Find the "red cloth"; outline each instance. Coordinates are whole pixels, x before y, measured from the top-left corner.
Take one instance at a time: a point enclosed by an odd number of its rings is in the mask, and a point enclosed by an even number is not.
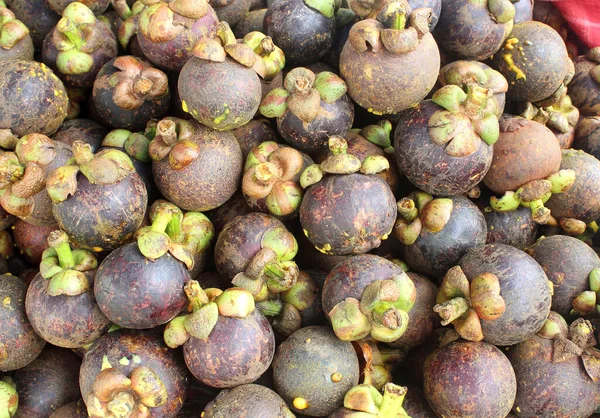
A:
[[[560,12],[571,28],[581,40],[590,48],[600,46],[600,0],[542,0],[552,2]]]

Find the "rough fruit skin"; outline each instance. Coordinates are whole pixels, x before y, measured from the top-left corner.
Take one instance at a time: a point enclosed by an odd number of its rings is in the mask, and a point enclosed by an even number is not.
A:
[[[345,394],[350,388],[358,384],[359,374],[359,368],[358,359],[351,343],[340,341],[329,327],[321,326],[310,326],[298,330],[279,346],[277,353],[273,361],[273,376],[275,389],[287,403],[294,413],[299,413],[309,416],[326,416],[342,405]],[[292,404],[295,398],[304,398],[308,403],[308,408],[299,410]],[[337,383],[332,380],[332,375],[339,372],[342,377]]]
[[[47,34],[50,33],[62,16],[52,10],[46,0],[25,0],[23,1],[15,1],[9,2],[11,11],[15,14],[16,18],[25,24],[30,31],[30,36],[36,49],[41,49],[43,41]]]
[[[230,418],[235,416],[237,418],[255,418],[259,417],[280,418],[290,418],[288,407],[280,396],[272,390],[264,386],[256,384],[247,384],[238,386],[230,390],[224,390],[206,406],[202,415],[203,418]]]
[[[596,116],[600,111],[600,84],[593,79],[590,72],[598,63],[586,59],[585,56],[579,56],[574,60],[575,70],[575,74],[568,87],[568,93],[571,98],[573,103],[580,111],[583,116]]]
[[[513,246],[520,249],[524,249],[534,243],[538,232],[538,224],[532,219],[531,209],[521,206],[513,211],[503,212],[499,212],[492,210],[484,210],[483,212],[486,222],[488,230],[486,243],[499,243]]]
[[[275,352],[275,339],[273,331],[269,322],[260,311],[256,310],[246,318],[237,318],[220,316],[214,328],[206,340],[202,340],[191,337],[183,347],[184,357],[188,368],[197,379],[207,385],[218,388],[230,388],[253,382],[265,372],[271,363]]]
[[[515,371],[517,382],[517,393],[513,409],[513,413],[518,417],[526,418],[543,417],[577,418],[590,416],[600,405],[600,387],[598,383],[592,381],[585,371],[580,357],[576,357],[560,363],[552,363],[553,341],[536,336],[510,348],[508,355]]]
[[[511,410],[516,394],[516,382],[515,373],[507,357],[497,348],[490,344],[483,342],[469,342],[460,340],[435,351],[427,358],[424,368],[424,387],[425,395],[430,405],[437,415],[449,418],[505,418]]]
[[[327,254],[342,255],[365,253],[379,246],[391,231],[396,219],[397,210],[394,196],[386,182],[378,176],[354,173],[346,175],[329,175],[307,190],[300,206],[299,219],[305,234],[316,248]]]
[[[506,311],[497,319],[492,321],[480,320],[485,341],[489,343],[500,346],[506,346],[518,343],[531,337],[540,330],[548,316],[551,304],[551,295],[547,277],[540,265],[524,251],[502,244],[489,244],[473,249],[462,258],[459,264],[470,282],[475,277],[486,272],[495,274],[498,278],[500,283],[500,294],[506,303]]]
[[[72,402],[65,405],[56,410],[49,418],[89,418],[85,405],[82,400],[77,400],[79,401]]]

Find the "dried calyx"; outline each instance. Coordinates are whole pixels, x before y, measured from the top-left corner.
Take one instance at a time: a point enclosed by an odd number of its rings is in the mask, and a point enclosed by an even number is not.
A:
[[[132,173],[136,173],[130,158],[123,152],[113,148],[101,150],[94,155],[92,151],[91,145],[80,141],[74,141],[72,148],[74,158],[71,159],[67,165],[58,168],[49,175],[46,182],[46,187],[49,195],[54,203],[59,203],[64,201],[70,196],[76,193],[77,187],[77,177],[80,172],[90,183],[103,186],[118,183]]]
[[[541,123],[553,130],[562,133],[568,133],[576,126],[579,120],[579,112],[577,108],[572,105],[571,99],[566,93],[566,88],[560,99],[545,107],[543,102],[535,104],[528,102],[523,105],[520,114],[524,118]]]
[[[276,315],[273,319],[272,323],[273,329],[283,335],[288,336],[302,327],[302,319],[301,312],[318,303],[318,287],[307,272],[300,271],[295,284],[289,289],[283,292],[279,293],[279,298],[268,299],[263,302],[257,302],[259,308],[263,312],[269,308],[274,308]]]
[[[374,125],[368,125],[361,129],[353,129],[350,131],[356,133],[375,145],[383,149],[386,154],[394,155],[394,149],[392,145],[391,135],[392,131],[392,125],[390,121],[386,120],[382,120]]]
[[[185,285],[184,290],[189,300],[188,314],[178,316],[168,323],[164,331],[164,341],[170,348],[176,348],[186,343],[191,337],[203,340],[208,339],[220,316],[235,318],[247,318],[255,309],[255,303],[251,294],[246,290],[239,288],[229,288],[224,291],[214,288],[203,290],[197,281],[191,280]]]
[[[91,392],[87,394],[86,399],[87,411],[90,418],[147,418],[153,416],[152,409],[165,405],[169,396],[167,389],[160,377],[152,368],[140,365],[133,368],[127,377],[124,372],[112,367],[107,359],[101,371],[96,377],[93,383]]]
[[[572,306],[573,308],[570,314],[582,316],[596,315],[600,314],[600,268],[594,268],[589,274],[589,290],[582,292],[573,299]]]
[[[324,71],[316,75],[309,69],[302,67],[298,67],[293,69],[286,75],[283,86],[272,90],[266,95],[260,105],[259,110],[263,116],[271,118],[282,118],[288,110],[305,123],[309,123],[316,119],[321,109],[321,101],[331,105],[346,94],[347,88],[345,81],[332,72]]]
[[[305,5],[318,12],[324,16],[328,18],[334,18],[337,11],[340,5],[338,1],[334,0],[303,0]]]
[[[390,168],[388,159],[383,156],[370,156],[361,161],[358,157],[347,153],[348,145],[346,140],[340,136],[334,135],[329,138],[329,146],[330,152],[326,159],[319,164],[313,164],[307,167],[302,173],[300,179],[300,184],[304,189],[318,182],[327,174],[335,174],[340,175],[360,172],[364,174],[377,174]]]
[[[73,75],[83,74],[88,72],[92,69],[94,62],[93,53],[101,47],[105,41],[98,25],[99,23],[94,14],[85,4],[77,2],[72,2],[64,9],[62,17],[57,24],[52,34],[52,41],[54,45],[59,52],[56,61],[56,66],[62,74]]]
[[[159,100],[165,97],[169,94],[168,80],[166,75],[161,70],[154,68],[146,61],[132,56],[122,56],[115,59],[112,66],[119,70],[109,76],[109,84],[114,87],[112,98],[114,102],[119,108],[131,111],[137,109],[147,101]]]
[[[102,143],[102,147],[110,147],[122,149],[126,152],[128,156],[138,161],[145,162],[151,162],[152,160],[149,153],[149,147],[152,137],[149,137],[149,133],[138,133],[123,129],[115,129],[107,134]]]
[[[0,46],[2,49],[9,50],[19,43],[29,35],[29,29],[21,21],[17,20],[13,12],[0,4]]]
[[[204,214],[197,212],[188,212],[184,213],[175,205],[165,200],[159,199],[152,204],[149,211],[150,226],[140,228],[135,235],[139,250],[148,260],[156,260],[168,252],[175,258],[185,264],[190,271],[193,267],[195,256],[207,249],[214,235],[214,229],[212,223]]]
[[[126,0],[113,0],[112,5],[123,20],[117,31],[117,37],[119,42],[123,49],[126,49],[132,38],[137,34],[138,26],[138,20],[142,11],[147,7],[139,0],[134,3],[130,9]]]
[[[520,205],[531,209],[532,216],[534,221],[540,224],[545,224],[552,220],[550,210],[544,206],[545,202],[554,194],[562,193],[569,190],[573,185],[575,181],[575,171],[570,169],[562,169],[544,179],[533,180],[520,187],[516,192],[512,191],[508,191],[500,198],[493,196],[490,199],[490,205],[494,211],[505,212],[517,209]]]
[[[397,202],[398,216],[392,234],[396,238],[404,244],[409,245],[413,244],[418,238],[423,229],[432,234],[439,232],[444,228],[451,216],[453,208],[453,201],[448,198],[433,198],[433,196],[424,192],[414,192]]]
[[[333,309],[328,313],[336,336],[343,341],[355,341],[365,338],[370,335],[374,340],[384,342],[393,342],[402,336],[408,327],[409,317],[408,313],[414,304],[416,297],[416,287],[408,275],[403,272],[390,278],[374,281],[365,288],[359,300],[351,297],[335,305]]]
[[[30,216],[34,211],[34,196],[46,188],[46,176],[44,168],[54,160],[56,153],[54,142],[46,136],[41,134],[27,134],[15,143],[14,152],[0,152],[0,203],[7,212],[15,216],[24,217]],[[9,145],[14,143],[15,137],[5,129],[2,136]]]
[[[391,382],[393,378],[392,373],[393,367],[406,358],[406,352],[402,350],[389,347],[383,345],[379,345],[374,341],[366,339],[364,340],[353,342],[355,349],[359,355],[359,362],[361,365],[361,371],[363,378],[363,383],[374,387],[378,390],[382,389],[386,383]]]
[[[260,77],[265,78],[267,75],[267,65],[264,58],[256,52],[251,45],[244,42],[238,43],[228,23],[222,20],[217,26],[216,34],[216,38],[203,38],[198,41],[192,50],[192,54],[199,59],[206,60],[212,62],[224,62],[228,56],[232,59],[245,67],[253,69]]]
[[[285,65],[285,57],[283,51],[273,43],[272,38],[257,31],[252,31],[244,36],[242,42],[250,47],[255,53],[261,57],[265,64],[266,69],[263,78],[266,80],[273,80],[283,69]]]
[[[14,150],[16,146],[18,141],[18,137],[14,135],[10,129],[6,128],[0,130],[0,148],[7,150]]]
[[[139,14],[138,23],[138,29],[144,37],[155,43],[162,43],[170,41],[178,36],[187,29],[191,28],[194,23],[206,15],[209,11],[211,7],[206,0],[174,0],[170,1],[152,0],[140,0],[147,7]]]
[[[600,378],[600,350],[593,348],[597,343],[594,333],[594,328],[590,322],[582,318],[577,319],[569,325],[558,313],[551,311],[547,320],[542,328],[537,335],[542,338],[553,340],[552,363],[560,363],[577,357],[581,357],[582,364],[588,376],[596,383]]]
[[[44,251],[42,255],[42,260],[40,264],[40,275],[44,278],[49,280],[46,290],[47,294],[51,296],[57,296],[62,295],[71,296],[75,296],[92,290],[89,281],[83,273],[89,271],[96,269],[98,264],[95,256],[89,250],[75,249],[71,249],[68,237],[66,233],[57,229],[49,234],[48,239],[49,248]]]
[[[388,418],[409,418],[402,405],[407,392],[407,388],[391,383],[387,383],[383,388],[383,394],[374,387],[367,384],[361,384],[350,389],[346,394],[344,400],[344,408],[361,413],[359,417]]]
[[[303,190],[298,181],[301,173],[306,167],[304,155],[293,148],[280,145],[272,141],[267,141],[254,148],[248,155],[244,169],[244,175],[242,181],[242,191],[247,198],[258,200],[264,198],[268,210],[276,216],[284,216],[289,215],[297,211],[302,200]]]
[[[197,131],[198,123],[192,120],[186,120],[173,117],[168,117],[158,122],[156,126],[155,135],[149,146],[149,153],[152,160],[158,161],[168,157],[169,164],[172,169],[177,170],[183,169],[197,159],[200,154],[199,145],[192,140]]]
[[[460,266],[455,266],[449,270],[444,277],[436,298],[436,304],[433,309],[442,319],[441,325],[453,324],[456,331],[463,339],[470,341],[481,341],[484,337],[481,325],[481,320],[492,321],[501,317],[505,311],[506,305],[501,294],[499,280],[495,274],[487,272],[474,277],[470,283]]]

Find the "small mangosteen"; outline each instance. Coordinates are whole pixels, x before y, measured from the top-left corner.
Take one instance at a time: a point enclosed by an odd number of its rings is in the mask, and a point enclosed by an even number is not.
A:
[[[419,103],[435,85],[440,66],[440,57],[437,45],[433,37],[429,32],[429,22],[432,9],[422,8],[412,11],[406,0],[396,0],[387,3],[381,10],[375,11],[369,19],[357,23],[351,28],[348,39],[340,55],[340,74],[348,86],[348,95],[362,107],[375,114],[386,114],[397,113]]]
[[[297,216],[304,192],[300,184],[300,177],[302,173],[313,161],[309,156],[291,147],[281,146],[274,142],[264,142],[250,152],[246,160],[242,182],[242,191],[249,207],[253,210],[272,214],[277,217],[287,218]]]
[[[152,67],[148,62],[143,59],[132,56],[121,56],[107,62],[100,71],[93,84],[93,101],[100,122],[111,127],[133,130],[143,130],[151,118],[161,118],[167,115],[170,104],[170,94],[167,76],[160,70]]]
[[[4,302],[0,312],[0,321],[3,325],[0,334],[0,371],[8,371],[20,369],[33,361],[40,353],[46,343],[33,329],[26,315],[25,302],[27,287],[26,283],[14,276],[2,275],[0,279],[0,299]]]
[[[344,81],[332,72],[324,71],[317,75],[307,68],[299,67],[291,70],[286,76],[284,82],[284,87],[272,90],[263,100],[259,110],[263,116],[277,118],[278,131],[284,140],[300,150],[311,153],[327,150],[327,141],[330,136],[336,135],[345,136],[351,127],[354,119],[354,107],[349,97],[346,93],[347,87]]]
[[[210,129],[192,120],[188,121],[167,116],[156,125],[156,135],[150,144],[149,150],[150,156],[153,160],[152,170],[155,183],[163,196],[183,209],[203,212],[220,206],[232,196],[238,187],[243,165],[240,147],[233,134]]]
[[[34,48],[33,42],[30,35],[30,31],[25,24],[16,18],[15,13],[5,7],[0,7],[0,29],[3,35],[0,41],[0,61],[15,60],[33,60]]]
[[[501,73],[507,80],[509,84],[507,98],[513,101],[522,102],[537,102],[549,97],[569,83],[574,73],[574,66],[568,55],[564,41],[556,31],[549,26],[537,21],[528,21],[515,24],[508,38],[504,41],[502,48],[495,53],[490,65]],[[448,4],[453,2],[448,0]]]
[[[299,217],[304,233],[317,249],[325,254],[344,255],[365,253],[379,246],[391,233],[396,218],[395,197],[386,182],[380,177],[374,175],[389,168],[389,162],[385,157],[376,155],[368,157],[363,161],[347,152],[348,145],[344,138],[332,135],[329,140],[330,155],[321,163],[309,166],[302,174],[300,180],[302,187],[307,188],[300,207]]]
[[[520,207],[514,210],[503,212],[494,210],[489,206],[484,208],[483,212],[487,227],[487,238],[486,243],[490,244],[495,243],[510,245],[520,249],[524,249],[534,244],[539,228],[539,224],[534,221],[530,210],[525,207]]]
[[[10,1],[10,10],[15,14],[16,18],[25,24],[29,28],[31,37],[35,48],[41,50],[43,41],[46,36],[54,27],[60,19],[60,15],[50,8],[47,0],[20,0],[18,1]]]
[[[90,145],[76,140],[73,145],[74,158],[71,163],[58,168],[49,175],[47,181],[47,191],[53,202],[53,214],[60,228],[66,232],[73,243],[80,247],[90,249],[96,252],[113,249],[129,241],[142,222],[147,203],[147,193],[144,183],[136,172],[130,159],[126,154],[115,149],[105,149],[94,155]]]
[[[184,358],[188,368],[196,378],[206,385],[219,388],[229,388],[253,382],[265,372],[271,363],[275,350],[275,341],[273,331],[268,321],[255,306],[252,293],[240,288],[231,288],[224,291],[213,288],[202,290],[197,281],[191,280],[184,288],[190,302],[190,313],[175,318],[165,328],[164,339],[169,347],[174,348],[183,345]]]
[[[90,418],[104,418],[110,413],[127,418],[143,416],[150,417],[174,418],[181,408],[186,397],[190,377],[180,353],[169,349],[161,340],[160,336],[150,333],[122,329],[107,333],[96,341],[84,355],[79,377],[79,386]]]
[[[538,334],[523,342],[510,348],[508,354],[516,375],[517,391],[513,412],[518,417],[528,417],[549,416],[574,418],[590,416],[600,405],[600,392],[598,388],[599,374],[597,364],[600,353],[595,347],[596,343],[592,323],[581,318],[576,320],[570,325],[557,313],[551,312],[547,321]]]
[[[327,314],[337,337],[345,341],[356,341],[370,336],[375,340],[389,343],[398,339],[406,332],[409,322],[409,313],[417,297],[415,285],[406,273],[396,264],[379,256],[365,254],[348,258],[340,263],[329,273],[323,286],[322,295],[323,310]]]
[[[441,277],[465,255],[470,249],[485,245],[487,233],[485,218],[477,206],[465,197],[459,196],[444,198],[437,198],[422,192],[416,192],[410,197],[404,198],[397,203],[399,215],[392,234],[404,244],[403,255],[408,265],[420,273],[437,278]]]
[[[573,104],[579,109],[582,115],[587,116],[592,116],[600,114],[600,46],[591,49],[583,56],[579,56],[574,60],[575,70],[575,74],[568,86],[569,94],[573,100]]]
[[[199,40],[214,37],[219,19],[213,9],[206,0],[186,0],[158,1],[145,0],[141,2],[148,6],[143,9],[137,18],[137,40],[142,53],[147,59],[160,68],[173,71],[180,71],[186,63],[192,56],[192,51]]]
[[[295,65],[311,64],[320,60],[332,46],[335,32],[335,24],[336,0],[289,0],[287,1],[276,1],[269,6],[264,18],[264,26],[265,34],[271,37],[276,45],[282,49],[289,63]]]
[[[226,21],[233,27],[237,25],[240,20],[250,11],[251,0],[209,0],[209,4],[212,6],[220,21]]]
[[[261,118],[254,118],[244,125],[231,131],[236,138],[241,147],[243,161],[245,161],[250,151],[259,145],[264,142],[281,142],[276,132],[267,119]]]
[[[8,418],[14,417],[17,411],[18,407],[18,403],[19,397],[15,387],[14,382],[10,377],[8,376],[0,378],[0,413],[3,417]]]
[[[46,37],[43,44],[42,55],[43,62],[47,65],[64,81],[65,85],[80,88],[87,88],[92,87],[97,74],[105,63],[116,57],[118,50],[117,40],[114,34],[107,25],[97,19],[93,12],[88,6],[92,2],[86,1],[86,4],[74,1],[68,4],[62,12],[62,17],[54,28]]]
[[[235,416],[237,418],[252,418],[262,416],[273,418],[292,418],[294,416],[282,398],[274,391],[264,386],[255,384],[244,384],[231,389],[226,389],[220,392],[218,396],[207,405],[202,413],[202,418],[230,418]]]
[[[63,231],[55,230],[48,237],[49,250],[44,251],[39,273],[29,285],[25,302],[25,306],[28,317],[36,333],[53,345],[68,348],[78,348],[92,343],[109,328],[110,322],[100,310],[94,296],[93,289],[97,263],[96,257],[87,250],[71,250],[67,236]]]
[[[503,352],[491,344],[484,342],[475,342],[458,340],[433,352],[427,358],[424,369],[424,389],[425,395],[430,405],[437,415],[449,418],[479,417],[494,418],[503,418],[507,416],[511,409],[515,400],[517,388],[515,373],[508,359]]]
[[[408,416],[403,406],[404,399],[407,393],[407,388],[390,383],[388,383],[382,388],[383,395],[373,386],[366,384],[361,384],[350,389],[345,395],[343,403],[343,407],[331,414],[328,418],[343,418],[362,417],[366,418],[385,417],[404,418]]]
[[[0,152],[0,171],[2,178],[0,185],[1,192],[0,203],[6,211],[32,224],[40,226],[51,226],[56,224],[52,211],[52,203],[47,193],[46,184],[47,179],[55,169],[67,163],[72,154],[70,149],[67,145],[53,141],[43,134],[29,134],[22,137],[16,144],[14,152]]]
[[[340,341],[327,326],[309,326],[295,332],[278,347],[276,355],[273,361],[273,371],[274,387],[276,391],[286,402],[294,412],[309,416],[326,416],[342,405],[346,392],[359,383],[359,365],[356,353],[350,342]]]
[[[56,410],[49,418],[88,418],[87,410],[85,404],[82,400],[78,400],[64,405]]]
[[[38,357],[32,362],[21,369],[14,372],[13,377],[19,396],[18,418],[25,418],[47,417],[60,407],[76,400],[80,397],[79,391],[75,383],[78,378],[81,360],[70,350],[47,345]]]
[[[461,195],[474,187],[484,178],[492,163],[493,147],[498,138],[498,119],[495,113],[498,104],[494,99],[488,105],[488,98],[494,90],[502,91],[501,86],[494,89],[479,86],[489,82],[494,85],[502,85],[504,78],[493,70],[485,70],[474,64],[462,71],[477,74],[485,83],[474,78],[460,82],[460,87],[454,84],[449,84],[436,91],[431,100],[424,101],[415,107],[400,113],[399,120],[394,136],[394,146],[397,164],[401,172],[416,186],[428,193],[441,196]],[[461,75],[457,69],[457,76]]]
[[[32,61],[12,60],[3,63],[0,67],[0,82],[3,86],[3,95],[11,100],[5,100],[0,110],[0,128],[11,129],[14,135],[21,136],[32,133],[51,135],[59,128],[67,115],[68,105],[68,98],[63,84],[57,76],[45,64]]]
[[[92,151],[95,152],[99,149],[103,140],[108,133],[107,129],[94,121],[89,119],[79,118],[70,120],[66,120],[60,127],[53,137],[53,141],[61,142],[71,146],[77,140],[88,143],[92,146]]]
[[[523,251],[503,244],[489,244],[473,249],[462,258],[459,265],[451,268],[444,277],[437,296],[437,304],[434,309],[442,319],[442,325],[453,324],[460,337],[470,341],[485,341],[491,344],[502,346],[516,344],[529,338],[541,329],[550,311],[551,301],[551,286],[543,269],[533,258]]]
[[[138,329],[152,328],[170,321],[184,309],[187,301],[183,288],[190,279],[190,270],[194,267],[196,260],[209,245],[212,238],[212,226],[206,217],[200,213],[190,212],[184,213],[174,205],[163,200],[157,200],[150,209],[149,215],[151,226],[141,228],[136,233],[137,242],[127,244],[113,251],[98,267],[94,285],[94,293],[100,309],[113,323],[127,328]]]

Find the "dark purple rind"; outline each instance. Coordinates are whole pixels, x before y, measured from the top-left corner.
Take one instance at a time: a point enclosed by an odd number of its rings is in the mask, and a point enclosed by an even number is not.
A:
[[[266,387],[255,384],[245,384],[229,390],[224,390],[213,400],[208,404],[202,413],[202,418],[290,418],[289,411],[283,399],[274,391]]]
[[[517,248],[522,249],[531,245],[535,242],[539,226],[532,218],[531,209],[521,206],[514,210],[506,212],[499,212],[492,210],[484,210],[483,213],[487,226],[487,244],[496,243],[510,245]]]

